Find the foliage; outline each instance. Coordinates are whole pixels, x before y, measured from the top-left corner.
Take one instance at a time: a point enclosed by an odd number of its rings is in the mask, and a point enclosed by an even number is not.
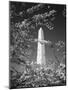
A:
[[[28,69],[28,71],[26,71],[26,68],[24,72],[20,74],[21,73],[17,73],[14,77],[13,74],[11,74],[12,78],[10,79],[11,83],[11,87],[9,88],[22,88],[23,87],[24,88],[29,87],[27,88],[34,87],[39,87],[50,86],[54,86],[59,85],[57,86],[61,85],[65,85],[66,83],[65,67],[65,66],[64,65],[60,65],[56,72],[54,72],[54,71],[50,69],[46,69],[46,70],[42,68],[41,70],[32,70],[32,68]]]

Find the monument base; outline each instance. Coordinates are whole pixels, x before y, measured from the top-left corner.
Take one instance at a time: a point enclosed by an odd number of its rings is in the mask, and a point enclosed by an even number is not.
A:
[[[41,64],[33,63],[31,66],[33,70],[39,70],[46,69],[48,67],[44,64]]]

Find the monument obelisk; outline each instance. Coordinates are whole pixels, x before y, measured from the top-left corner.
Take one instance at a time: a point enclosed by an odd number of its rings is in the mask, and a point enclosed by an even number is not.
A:
[[[38,42],[37,46],[38,44],[37,49],[37,64],[43,65],[47,64],[46,63],[45,50],[45,44],[43,44],[40,42],[44,40],[44,33],[42,28],[40,28],[38,32]]]

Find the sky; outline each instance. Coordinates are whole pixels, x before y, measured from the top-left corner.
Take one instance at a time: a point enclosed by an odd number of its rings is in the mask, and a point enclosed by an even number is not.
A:
[[[58,15],[54,21],[54,29],[51,31],[48,30],[44,33],[46,33],[46,39],[48,39],[54,41],[59,41],[57,40],[65,41],[66,35],[66,24],[65,26],[66,22],[65,24],[65,18],[64,17],[60,15],[61,16]]]

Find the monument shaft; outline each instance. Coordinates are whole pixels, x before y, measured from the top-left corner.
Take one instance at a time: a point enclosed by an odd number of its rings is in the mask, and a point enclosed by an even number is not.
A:
[[[45,50],[45,44],[40,44],[42,43],[38,42],[37,53],[37,64],[45,65],[46,63]],[[40,28],[38,32],[38,40],[44,40],[44,34],[42,28]]]

